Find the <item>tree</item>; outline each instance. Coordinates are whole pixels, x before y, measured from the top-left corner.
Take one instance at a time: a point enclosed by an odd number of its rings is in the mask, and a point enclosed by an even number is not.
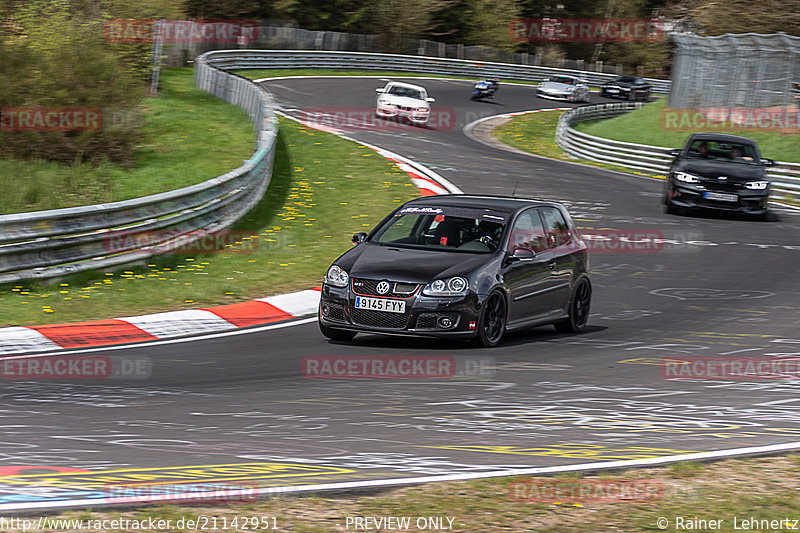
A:
[[[466,44],[481,45],[504,49],[513,49],[518,44],[510,38],[508,28],[511,21],[520,17],[521,10],[517,0],[467,0],[467,22]]]
[[[33,128],[7,127],[0,131],[0,156],[47,159],[68,163],[108,159],[126,164],[132,161],[132,148],[138,138],[137,130],[128,124],[116,125],[109,123],[107,111],[119,111],[137,106],[145,95],[144,79],[149,65],[143,60],[149,52],[149,46],[134,48],[134,54],[108,41],[104,33],[104,22],[116,16],[138,15],[119,0],[93,2],[89,0],[39,0],[19,1],[5,0],[0,9],[3,15],[0,37],[0,108],[21,108],[30,114],[41,108],[58,113],[65,109],[84,110],[100,114],[99,130],[85,125],[64,131],[51,131],[32,122]],[[146,0],[142,5],[153,9],[141,12],[153,17],[169,14],[180,14],[179,10],[167,10],[178,5],[175,0],[159,4]]]
[[[423,36],[434,28],[434,19],[437,12],[449,6],[449,2],[445,0],[376,0],[376,1],[356,11],[348,24],[349,28],[357,28],[366,33],[381,34],[384,39],[384,48],[388,51],[401,52],[406,51],[404,45],[406,39],[415,39]]]
[[[800,36],[800,0],[761,0],[756,7],[751,0],[728,0],[721,2],[714,0],[682,0],[665,6],[661,11],[664,16],[696,24],[700,27],[703,34],[711,36],[729,33],[770,33],[781,32]]]

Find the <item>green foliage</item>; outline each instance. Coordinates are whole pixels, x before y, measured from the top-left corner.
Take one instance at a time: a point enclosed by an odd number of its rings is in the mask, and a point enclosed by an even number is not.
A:
[[[108,160],[127,165],[132,164],[131,149],[139,138],[137,120],[113,121],[120,116],[136,117],[132,111],[145,95],[145,82],[148,76],[150,47],[146,45],[122,45],[108,42],[104,35],[104,23],[112,18],[137,16],[141,18],[180,15],[178,0],[157,4],[149,0],[138,4],[139,12],[119,0],[92,1],[88,0],[35,0],[24,2],[5,0],[0,7],[3,22],[0,26],[0,84],[1,106],[30,112],[35,109],[56,112],[58,127],[52,129],[33,119],[10,125],[7,113],[5,130],[0,131],[0,157],[49,160],[68,164]],[[74,117],[77,108],[98,116],[92,125],[74,122],[65,128],[60,116]]]
[[[721,2],[714,0],[680,0],[663,11],[665,15],[697,26],[701,33],[712,36],[728,33],[767,33],[783,32],[796,36],[800,35],[800,5],[797,0],[764,0],[755,5],[751,0],[728,0]]]

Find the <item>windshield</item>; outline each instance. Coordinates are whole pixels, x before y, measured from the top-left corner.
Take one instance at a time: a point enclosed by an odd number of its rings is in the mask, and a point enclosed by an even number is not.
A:
[[[392,86],[388,92],[392,95],[417,99],[422,99],[422,95],[418,90],[410,88],[398,86]]]
[[[691,145],[687,155],[688,158],[709,159],[750,164],[757,164],[758,158],[754,145],[712,140],[696,140]]]
[[[614,82],[627,83],[634,83],[636,82],[636,78],[632,76],[619,76],[613,80]]]
[[[576,80],[573,78],[562,76],[554,76],[549,79],[549,81],[559,83],[570,85],[574,85]]]
[[[415,206],[403,208],[379,228],[370,241],[374,243],[413,248],[473,253],[491,253],[497,249],[501,241],[508,217],[508,213],[484,209],[450,207]]]

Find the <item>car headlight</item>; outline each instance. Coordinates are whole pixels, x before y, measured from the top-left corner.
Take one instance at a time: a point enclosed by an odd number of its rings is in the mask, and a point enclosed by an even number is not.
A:
[[[348,284],[349,278],[348,273],[337,265],[332,265],[328,270],[325,277],[325,282],[332,286],[337,287],[344,287]]]
[[[423,295],[430,296],[465,296],[469,290],[468,281],[462,277],[454,277],[449,279],[442,279],[436,280],[426,285],[422,291]]]
[[[687,183],[698,183],[701,181],[700,177],[690,174],[682,172],[676,172],[674,176],[676,180]]]
[[[769,181],[761,180],[763,181],[757,181],[749,182],[745,184],[745,188],[755,190],[762,190],[766,189],[769,185]]]

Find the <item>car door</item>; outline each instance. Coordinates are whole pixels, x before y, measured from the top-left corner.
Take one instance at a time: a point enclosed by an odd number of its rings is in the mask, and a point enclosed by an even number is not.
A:
[[[532,208],[521,213],[513,224],[507,245],[508,255],[503,268],[503,278],[510,295],[508,318],[509,326],[548,314],[552,308],[552,301],[548,289],[550,271],[549,260],[540,253],[547,248],[545,232],[541,217],[536,209]],[[534,252],[528,257],[512,257],[516,248]]]
[[[571,296],[571,281],[574,277],[577,266],[577,259],[574,254],[576,249],[574,241],[575,237],[560,210],[554,207],[539,207],[547,243],[547,248],[539,255],[547,263],[549,270],[549,278],[547,282],[547,289],[551,296],[551,311],[557,311],[565,308],[567,302]]]

